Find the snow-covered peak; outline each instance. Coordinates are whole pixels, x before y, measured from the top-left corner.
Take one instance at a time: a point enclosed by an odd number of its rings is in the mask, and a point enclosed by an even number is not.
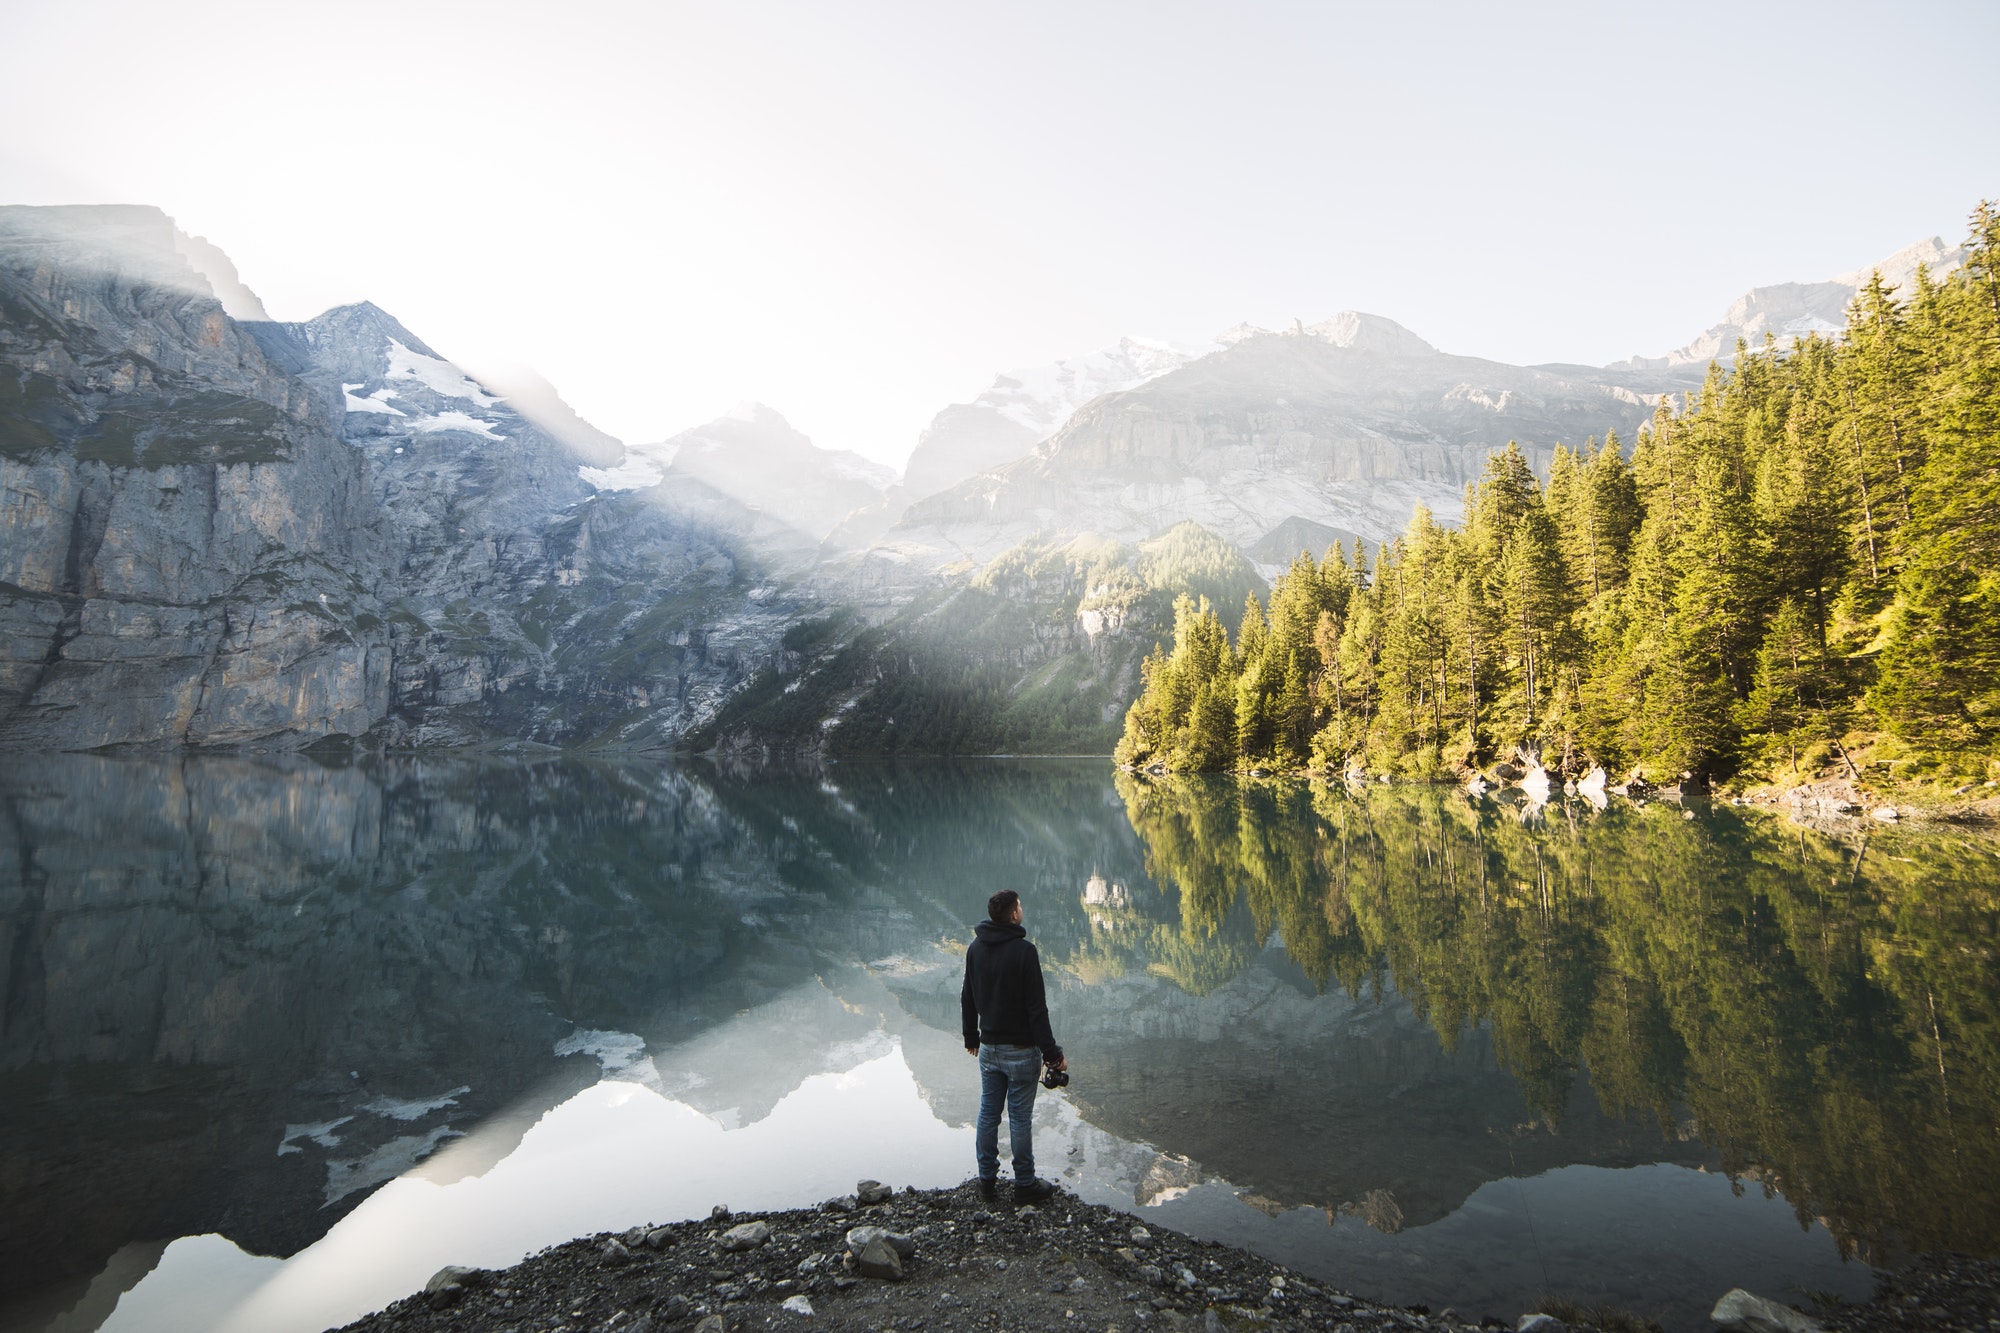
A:
[[[1258,336],[1269,334],[1273,331],[1245,322],[1241,322],[1216,334],[1212,340],[1221,347],[1230,347]]]
[[[1305,328],[1304,333],[1343,348],[1396,356],[1428,356],[1438,354],[1438,349],[1397,322],[1381,316],[1351,310],[1341,312],[1329,319]]]
[[[993,385],[973,401],[1036,433],[1038,440],[1054,433],[1080,407],[1103,394],[1127,390],[1176,369],[1203,354],[1163,342],[1128,336],[1111,346],[1084,355],[1068,357],[1043,365],[1014,370],[996,377]]]

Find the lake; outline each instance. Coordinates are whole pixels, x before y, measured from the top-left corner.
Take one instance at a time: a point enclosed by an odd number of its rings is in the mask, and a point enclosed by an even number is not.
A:
[[[1870,1294],[1870,1265],[1916,1249],[2000,1249],[2000,843],[1970,835],[1888,827],[1827,834],[1728,806],[1519,804],[1432,788],[1132,777],[1092,760],[841,764],[813,772],[449,757],[337,766],[279,757],[134,760],[58,755],[15,764],[0,795],[0,1329],[318,1331],[408,1294],[444,1263],[500,1265],[574,1235],[708,1213],[808,1205],[871,1177],[899,1185],[953,1185],[970,1175],[977,1077],[956,1025],[963,943],[993,889],[1021,890],[1075,1081],[1037,1105],[1040,1172],[1155,1223],[1243,1245],[1368,1297],[1512,1318],[1548,1289],[1695,1329],[1721,1292]]]

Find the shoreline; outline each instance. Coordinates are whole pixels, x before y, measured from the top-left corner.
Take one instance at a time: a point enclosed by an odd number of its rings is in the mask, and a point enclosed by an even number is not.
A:
[[[1222,1333],[1223,1329],[1345,1333],[1395,1329],[1463,1333],[1500,1328],[1540,1333],[1642,1333],[1659,1327],[1635,1313],[1548,1299],[1542,1311],[1467,1311],[1381,1304],[1303,1275],[1248,1251],[1143,1223],[1132,1215],[1061,1192],[1037,1206],[982,1201],[970,1183],[951,1188],[894,1190],[860,1181],[857,1193],[810,1208],[734,1214],[719,1206],[710,1218],[575,1238],[499,1270],[443,1268],[423,1290],[342,1327],[337,1333],[753,1333],[760,1330],[940,1330],[963,1333],[1045,1328],[1113,1333]],[[1882,1328],[1981,1333],[2000,1315],[2000,1262],[1925,1255],[1903,1269],[1880,1274],[1873,1302],[1769,1312],[1836,1333]]]

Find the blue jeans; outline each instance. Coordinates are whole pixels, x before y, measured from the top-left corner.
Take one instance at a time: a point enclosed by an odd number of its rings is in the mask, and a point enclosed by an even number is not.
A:
[[[993,1181],[998,1175],[998,1128],[1004,1099],[1009,1122],[1014,1172],[1018,1181],[1033,1180],[1032,1111],[1042,1067],[1040,1051],[1032,1046],[1000,1046],[981,1044],[978,1057],[981,1081],[981,1100],[976,1126],[976,1159],[980,1178]]]

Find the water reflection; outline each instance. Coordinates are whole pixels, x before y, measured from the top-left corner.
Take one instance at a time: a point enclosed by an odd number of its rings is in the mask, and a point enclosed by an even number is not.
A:
[[[1450,1048],[1474,1034],[1487,1037],[1534,1115],[1556,1129],[1575,1120],[1583,1086],[1608,1117],[1649,1116],[1667,1140],[1692,1136],[1712,1148],[1731,1179],[1784,1193],[1802,1219],[1823,1218],[1846,1251],[1877,1258],[1894,1248],[1990,1250],[2000,1233],[2000,991],[1993,957],[2000,867],[1990,844],[1936,833],[1878,833],[1841,840],[1718,808],[1693,819],[1677,805],[1617,806],[1598,816],[1571,809],[1530,824],[1447,791],[1118,777],[1118,786],[1146,846],[1148,873],[1180,891],[1180,922],[1153,922],[1139,949],[1195,991],[1240,972],[1274,931],[1310,983],[1358,995],[1394,987]],[[1101,940],[1143,940],[1144,931],[1099,931]]]
[[[859,1173],[936,1184],[962,1175],[975,1078],[957,1040],[958,942],[993,888],[1020,888],[1057,983],[1056,1022],[1079,1072],[1071,1097],[1044,1103],[1053,1156],[1075,1188],[1398,1300],[1479,1301],[1510,1315],[1549,1281],[1686,1323],[1727,1284],[1867,1290],[1841,1250],[1875,1256],[1895,1244],[1986,1248],[1995,1234],[1994,857],[1980,844],[1891,830],[1862,846],[1714,812],[1550,807],[1535,824],[1447,792],[1127,779],[1096,763],[864,765],[782,775],[567,763],[419,762],[356,769],[198,758],[158,764],[68,756],[0,782],[0,1277],[0,1328],[107,1328],[241,1284],[268,1303],[334,1271],[342,1304],[287,1306],[310,1328],[407,1289],[436,1255],[384,1240],[416,1214],[458,1261],[498,1262],[574,1232],[707,1210],[712,1163],[729,1162],[739,1207],[811,1202]],[[819,1139],[781,1109],[860,1068],[849,1127],[830,1182],[784,1165]],[[554,1150],[578,1185],[565,1193],[533,1166]],[[629,1140],[601,1127],[640,1110],[651,1128]],[[423,1214],[432,1197],[482,1200],[470,1212]],[[1547,1243],[1528,1269],[1520,1238],[1531,1224]]]

